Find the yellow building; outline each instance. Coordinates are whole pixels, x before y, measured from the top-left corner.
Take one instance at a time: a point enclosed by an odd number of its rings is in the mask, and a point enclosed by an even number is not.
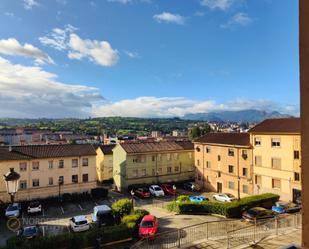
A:
[[[252,153],[252,147],[250,143],[250,137],[248,133],[209,133],[194,142],[195,152],[196,181],[203,189],[208,191],[230,193],[237,197],[242,197],[247,196],[253,193],[253,180]]]
[[[16,195],[16,200],[27,200],[52,196],[58,196],[59,192],[59,181],[60,183],[60,194],[67,193],[87,192],[96,187],[96,152],[92,145],[28,145],[24,146],[0,147],[0,175],[6,174],[12,168],[20,174],[19,189]],[[0,180],[0,200],[5,202],[9,200],[9,195],[7,194],[4,180]]]
[[[169,182],[173,182],[192,179],[194,178],[194,150],[192,142],[176,142],[164,142],[128,143],[118,144],[113,150],[113,168],[114,182],[118,190],[125,191],[131,184],[152,184]]]
[[[114,144],[110,144],[108,145],[101,145],[97,147],[96,152],[97,153],[96,162],[97,180],[100,182],[113,179],[113,151],[112,151],[115,146]]]
[[[251,143],[254,147],[253,152],[255,181],[254,182],[254,193],[259,194],[259,193],[270,192],[279,194],[282,200],[295,201],[300,196],[301,184],[300,166],[301,162],[300,154],[301,156],[301,138],[300,134],[301,130],[300,122],[300,118],[284,118],[282,119],[269,119],[262,122],[250,130]]]

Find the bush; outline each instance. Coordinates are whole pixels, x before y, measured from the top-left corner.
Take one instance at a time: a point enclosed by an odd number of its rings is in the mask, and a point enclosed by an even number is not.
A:
[[[94,199],[105,198],[108,196],[108,189],[102,188],[93,188],[95,189],[91,189],[91,195]]]
[[[280,196],[275,194],[267,193],[269,194],[264,194],[247,197],[241,199],[241,200],[228,203],[210,201],[206,201],[201,203],[188,202],[188,201],[174,203],[173,205],[171,204],[167,207],[179,213],[203,213],[216,214],[223,215],[230,218],[237,218],[241,217],[242,212],[253,207],[259,206],[269,208],[277,201],[278,201]]]
[[[131,213],[133,207],[132,206],[132,201],[130,199],[126,198],[125,199],[121,199],[117,201],[112,204],[112,209],[115,215],[121,217],[122,217]]]
[[[147,215],[150,213],[146,210],[142,209],[137,209],[133,211],[131,211],[133,212],[129,215],[124,216],[121,221],[121,223],[126,225],[128,228],[133,229],[133,233],[135,237],[136,236],[138,235],[138,230],[139,226],[138,226],[145,215]]]
[[[185,195],[181,195],[177,197],[177,201],[181,202],[190,201],[189,196]]]

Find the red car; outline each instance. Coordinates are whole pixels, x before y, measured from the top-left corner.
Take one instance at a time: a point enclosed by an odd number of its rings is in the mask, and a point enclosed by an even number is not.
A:
[[[160,186],[164,192],[165,195],[176,195],[176,189],[172,189],[174,188],[170,185],[168,184],[163,184]]]
[[[140,198],[150,198],[151,196],[151,195],[148,189],[146,188],[139,188],[134,191],[134,195]]]
[[[154,239],[156,234],[157,234],[158,228],[158,220],[155,216],[151,215],[148,215],[144,216],[139,226],[139,237],[142,238]]]

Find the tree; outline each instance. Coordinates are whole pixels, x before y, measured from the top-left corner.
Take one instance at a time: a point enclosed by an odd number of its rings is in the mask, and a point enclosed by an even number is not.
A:
[[[189,136],[190,139],[193,140],[201,136],[201,130],[198,126],[194,126],[194,127],[190,129]]]

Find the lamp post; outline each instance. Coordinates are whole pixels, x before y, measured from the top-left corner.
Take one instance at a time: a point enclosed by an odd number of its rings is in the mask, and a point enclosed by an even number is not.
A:
[[[175,185],[172,186],[174,191],[175,191],[174,196],[174,201],[176,201],[176,189],[177,189]]]
[[[14,203],[14,199],[16,192],[17,194],[18,188],[18,187],[20,176],[17,172],[14,171],[14,168],[10,168],[10,171],[4,175],[4,181],[6,182],[6,186],[7,192],[10,196],[11,198],[11,203]]]
[[[131,193],[132,203],[132,210],[134,210],[134,194],[135,194],[133,190],[133,188],[130,193]]]

